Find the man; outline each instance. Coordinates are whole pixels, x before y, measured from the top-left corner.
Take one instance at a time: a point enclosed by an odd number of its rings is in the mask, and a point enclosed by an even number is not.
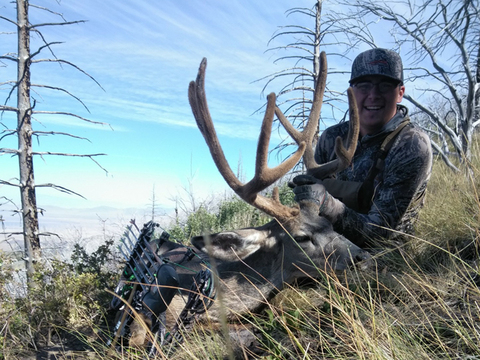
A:
[[[360,53],[353,62],[350,83],[353,90],[359,112],[360,132],[358,144],[351,166],[335,175],[336,180],[312,181],[312,177],[304,174],[293,179],[296,200],[308,199],[316,201],[320,206],[320,215],[330,220],[337,231],[359,246],[368,247],[374,246],[380,240],[392,241],[399,233],[413,233],[413,224],[423,203],[432,165],[432,154],[430,140],[417,126],[409,121],[408,110],[405,106],[397,104],[402,101],[405,90],[403,82],[403,66],[400,56],[393,51],[377,48]],[[340,136],[345,139],[348,132],[348,121],[327,128],[320,137],[315,150],[315,159],[320,165],[335,158],[334,147],[336,137]]]

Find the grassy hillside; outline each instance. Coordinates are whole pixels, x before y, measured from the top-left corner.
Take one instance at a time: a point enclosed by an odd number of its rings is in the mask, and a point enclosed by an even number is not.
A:
[[[212,359],[235,358],[299,359],[480,359],[480,276],[478,264],[478,247],[480,223],[479,176],[478,159],[474,159],[473,172],[454,174],[439,161],[435,164],[428,190],[426,206],[421,213],[415,237],[411,237],[402,248],[375,255],[377,265],[374,270],[361,272],[353,270],[340,274],[324,274],[319,269],[319,277],[308,282],[281,292],[262,314],[253,314],[242,319],[242,323],[232,325],[242,336],[251,333],[246,349],[238,349],[218,330],[212,332],[208,328],[197,328],[175,352],[175,359]],[[0,279],[0,359],[25,359],[41,348],[55,349],[57,357],[74,359],[87,358],[86,349],[90,358],[103,359],[115,358],[142,359],[142,353],[127,351],[114,357],[108,355],[104,341],[108,330],[106,324],[112,315],[105,312],[110,296],[104,289],[114,287],[118,271],[113,239],[106,239],[105,245],[92,254],[88,254],[78,247],[71,262],[48,260],[39,265],[38,280],[41,285],[27,297],[13,298],[10,293],[17,279],[17,273],[9,266],[10,260],[5,254],[1,254]],[[172,224],[170,232],[178,238],[184,239],[200,233],[205,227],[213,231],[262,223],[266,218],[237,200],[229,198],[212,214],[202,208],[185,221]],[[163,349],[166,354],[174,349]],[[67,352],[69,348],[80,352]]]

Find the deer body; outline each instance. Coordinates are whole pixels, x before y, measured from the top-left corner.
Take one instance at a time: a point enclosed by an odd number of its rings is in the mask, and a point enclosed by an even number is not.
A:
[[[199,251],[200,257],[193,258],[191,263],[187,263],[188,270],[178,268],[181,289],[190,289],[193,283],[193,270],[198,271],[204,266],[201,259],[212,262],[218,275],[217,289],[222,292],[222,301],[216,301],[208,311],[208,320],[218,320],[220,311],[224,311],[229,319],[233,319],[238,315],[260,311],[276,293],[297,279],[307,277],[318,277],[321,271],[343,270],[358,262],[368,263],[369,254],[334,231],[330,222],[318,215],[318,207],[309,202],[300,203],[299,215],[282,224],[274,220],[260,227],[221,232],[216,234],[195,237],[190,241]],[[172,305],[173,312],[178,314],[184,306],[184,300],[174,298]]]

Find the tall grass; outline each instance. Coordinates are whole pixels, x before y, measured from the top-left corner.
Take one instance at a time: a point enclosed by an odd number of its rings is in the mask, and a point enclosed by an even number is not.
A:
[[[478,198],[478,168],[474,168],[473,172],[468,174],[453,174],[441,163],[436,163],[428,191],[426,208],[421,214],[417,228],[420,240],[413,242],[416,253],[430,258],[418,260],[424,263],[436,263],[451,252],[458,253],[464,258],[470,259],[478,258],[478,236],[480,217],[480,204]],[[437,251],[433,250],[431,246],[438,246]]]
[[[243,323],[256,338],[256,344],[236,353],[238,358],[301,359],[480,359],[480,270],[478,260],[478,249],[480,222],[480,203],[478,195],[478,157],[471,162],[471,172],[455,174],[440,161],[435,163],[427,195],[427,200],[418,222],[416,236],[409,239],[404,247],[393,256],[388,253],[376,255],[377,265],[375,269],[361,272],[353,269],[342,274],[327,274],[320,272],[316,279],[311,279],[308,288],[290,287],[276,297],[262,314],[252,314],[244,319]],[[185,354],[182,358],[203,359],[206,354],[198,351],[217,345],[218,349],[207,358],[221,358],[226,354],[221,352],[222,344],[215,335],[205,336],[184,344],[178,355]]]

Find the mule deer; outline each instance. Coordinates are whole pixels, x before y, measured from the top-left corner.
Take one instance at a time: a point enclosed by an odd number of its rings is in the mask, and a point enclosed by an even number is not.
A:
[[[302,157],[308,173],[320,179],[344,169],[349,166],[356,147],[359,131],[359,120],[356,106],[351,89],[348,90],[350,117],[350,131],[346,146],[339,137],[336,144],[337,159],[325,164],[316,164],[313,154],[313,140],[318,124],[326,82],[327,70],[326,54],[321,53],[321,73],[315,88],[313,103],[307,124],[302,132],[296,130],[277,107],[275,94],[268,95],[266,109],[258,142],[255,176],[246,184],[241,183],[234,174],[227,162],[216,134],[208,108],[205,92],[205,82],[206,58],[201,62],[196,80],[189,84],[189,100],[196,122],[209,148],[215,164],[229,186],[243,200],[271,216],[273,220],[261,227],[220,232],[216,234],[208,235],[211,245],[209,254],[217,260],[219,277],[224,281],[225,287],[230,294],[226,296],[227,307],[238,311],[238,304],[249,310],[255,310],[277,289],[281,289],[284,283],[290,283],[298,277],[318,275],[318,269],[342,270],[355,263],[370,258],[367,253],[333,230],[332,225],[324,218],[318,216],[318,207],[313,202],[303,201],[295,207],[289,207],[280,203],[277,187],[273,191],[271,199],[259,193],[281,178],[297,164]],[[267,167],[268,149],[274,113],[298,146],[297,151],[284,162],[273,169]],[[207,254],[206,236],[198,236],[191,239],[191,243],[198,249]],[[242,294],[240,303],[234,294]],[[233,300],[229,301],[231,295]]]
[[[313,103],[307,125],[302,132],[295,130],[277,106],[275,94],[268,95],[268,101],[258,141],[255,176],[246,185],[239,181],[228,164],[216,134],[207,104],[205,86],[206,58],[201,62],[196,80],[189,83],[189,100],[197,125],[204,137],[216,166],[228,184],[240,198],[274,218],[268,223],[259,227],[228,231],[192,238],[191,243],[199,252],[201,258],[214,260],[223,296],[223,304],[229,318],[233,318],[239,314],[258,311],[286,283],[291,283],[298,278],[319,275],[319,271],[342,270],[358,262],[368,263],[369,254],[334,231],[331,223],[318,215],[319,209],[315,202],[301,201],[293,208],[280,203],[278,189],[274,189],[271,199],[259,193],[281,178],[302,159],[308,171],[319,179],[348,167],[356,148],[359,130],[358,114],[352,92],[348,90],[350,117],[350,132],[346,146],[337,138],[336,147],[337,160],[319,166],[314,160],[312,143],[318,123],[326,81],[327,72],[326,55],[321,53],[321,73],[315,88]],[[275,113],[279,120],[298,145],[297,151],[284,162],[273,169],[267,167],[268,147]],[[178,268],[180,288],[189,289],[194,279],[191,272]],[[208,311],[209,319],[218,318],[220,308],[217,301]],[[201,269],[202,263],[196,256],[188,267],[196,271]],[[166,251],[161,251],[165,257],[176,248],[170,244],[164,244]],[[184,302],[178,303],[175,297],[171,304],[173,308],[184,307]]]

